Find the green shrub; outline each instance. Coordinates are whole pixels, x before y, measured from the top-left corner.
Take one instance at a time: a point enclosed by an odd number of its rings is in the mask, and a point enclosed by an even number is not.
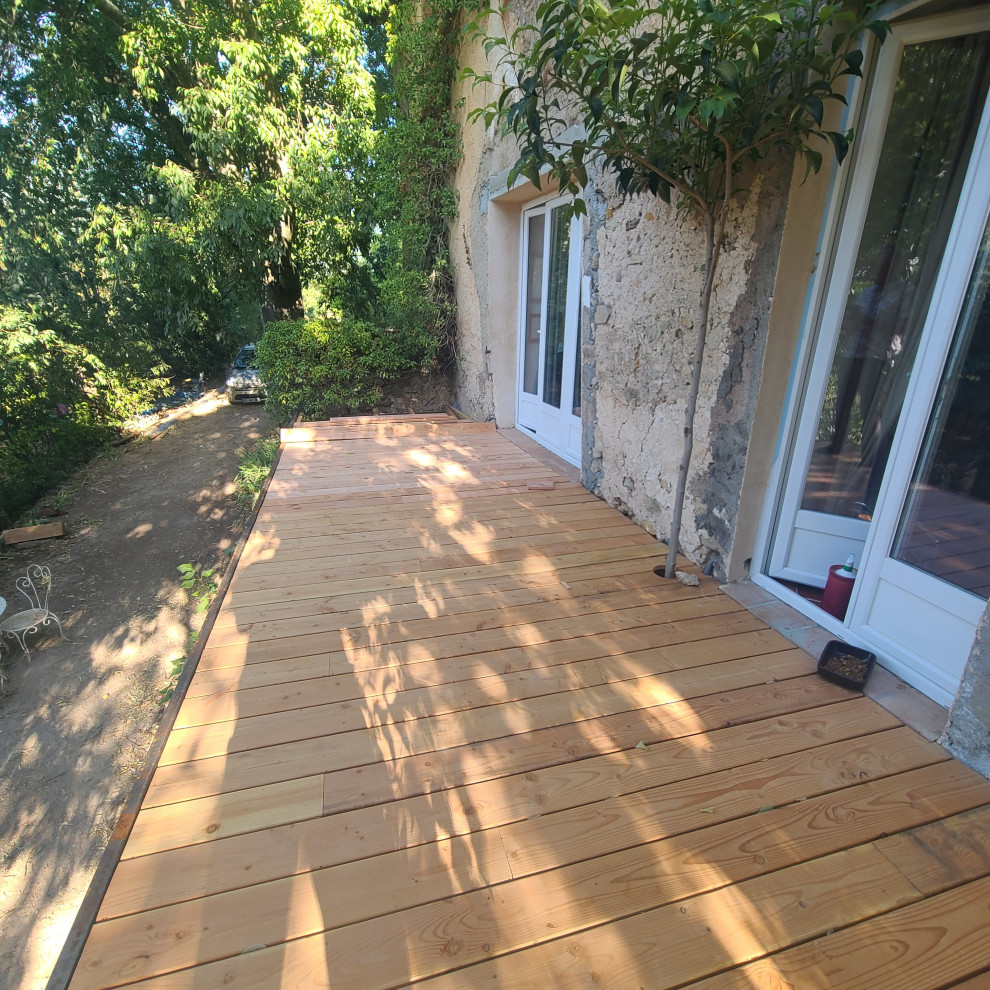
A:
[[[361,321],[345,317],[340,319],[283,321],[269,323],[256,351],[267,385],[267,408],[282,422],[300,413],[310,419],[342,414],[352,409],[371,405],[379,399],[385,382],[416,371],[433,357],[424,352],[421,339]]]
[[[10,307],[0,309],[0,526],[9,526],[38,496],[64,478],[118,431],[123,421],[146,401],[155,382],[129,382],[86,347],[39,323],[30,313]]]
[[[235,484],[234,498],[237,504],[248,511],[253,509],[279,449],[279,438],[276,433],[274,436],[263,437],[249,450],[241,458]]]

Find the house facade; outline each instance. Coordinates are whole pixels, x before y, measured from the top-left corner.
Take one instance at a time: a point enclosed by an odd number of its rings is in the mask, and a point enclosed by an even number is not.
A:
[[[743,190],[730,215],[705,358],[681,541],[682,553],[728,582],[749,578],[842,638],[876,652],[885,666],[951,711],[944,741],[963,759],[990,775],[990,133],[990,6],[937,2],[892,4],[890,38],[868,52],[866,77],[852,86],[842,126],[855,126],[857,137],[849,159],[808,178],[779,157],[742,177]],[[456,178],[461,213],[451,233],[459,317],[456,403],[472,417],[517,427],[581,469],[584,484],[663,541],[669,532],[704,255],[702,233],[682,214],[651,198],[622,200],[608,177],[592,174],[585,196],[588,215],[565,220],[556,189],[506,181],[515,157],[512,141],[465,118],[493,95],[465,83],[458,95],[465,154]],[[844,617],[826,613],[820,603],[830,569],[852,554],[858,570]],[[483,49],[466,42],[460,60],[478,69],[486,63]],[[523,3],[507,16],[525,22],[535,11]]]

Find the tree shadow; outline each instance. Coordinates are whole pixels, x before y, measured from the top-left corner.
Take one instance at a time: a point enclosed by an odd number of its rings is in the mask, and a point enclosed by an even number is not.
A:
[[[0,590],[12,610],[19,607],[13,581],[30,563],[48,563],[54,576],[50,606],[62,621],[66,637],[32,637],[30,660],[18,648],[2,656],[10,678],[0,704],[0,934],[3,944],[0,984],[28,988],[44,986],[129,790],[140,771],[162,708],[159,695],[172,660],[186,652],[197,617],[178,581],[177,564],[192,559],[223,562],[236,512],[226,493],[236,471],[238,445],[268,429],[263,412],[217,406],[209,415],[176,422],[160,440],[136,443],[101,455],[66,482],[64,497],[68,537],[4,553],[0,565]]]
[[[896,731],[896,720],[812,677],[809,659],[702,578],[694,589],[658,578],[651,571],[666,551],[633,524],[506,442],[456,430],[345,439],[345,425],[328,425],[326,439],[287,445],[81,960],[74,988],[111,986],[189,969],[188,985],[217,986],[249,979],[268,985],[394,986],[434,978],[477,987],[531,945],[553,952],[602,924],[611,966],[644,985],[656,985],[655,958],[636,919],[691,900],[691,918],[707,919],[691,937],[709,941],[731,965],[782,943],[790,920],[774,887],[745,887],[765,872],[800,865],[803,851],[792,835],[806,816],[824,812],[808,798],[899,771],[900,763],[845,742],[876,729]],[[895,744],[909,769],[945,759],[936,746]],[[739,834],[759,853],[731,852]],[[593,956],[576,953],[573,967],[594,967]]]

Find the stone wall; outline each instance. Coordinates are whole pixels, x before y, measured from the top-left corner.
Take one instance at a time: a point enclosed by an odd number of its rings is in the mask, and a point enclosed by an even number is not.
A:
[[[423,374],[414,374],[384,384],[382,397],[374,405],[372,411],[377,414],[391,415],[395,414],[441,412],[454,401],[454,389],[450,374],[438,370]]]
[[[582,474],[585,485],[663,539],[668,534],[683,433],[683,410],[688,388],[704,255],[703,233],[689,216],[648,197],[622,201],[609,177],[594,174],[585,196],[588,208],[583,247],[583,271],[591,280],[590,306],[582,309],[582,352],[584,444]],[[791,164],[777,159],[739,182],[745,190],[731,212],[715,293],[695,429],[695,445],[681,537],[682,550],[701,566],[711,561],[719,577],[731,551],[766,342]],[[525,184],[499,197],[497,177],[515,162],[514,146],[477,122],[463,125],[464,158],[456,178],[461,213],[451,235],[459,318],[455,380],[456,404],[470,416],[510,425],[515,405],[504,394],[514,390],[515,338],[494,324],[506,317],[515,326],[519,290],[506,257],[511,255],[518,268],[518,225],[510,222],[540,190]],[[464,87],[454,95],[464,101],[462,121],[471,107],[485,102],[490,94]],[[462,64],[480,67],[484,52],[471,43],[462,50]]]
[[[594,287],[588,339],[591,364],[584,379],[596,396],[588,479],[603,498],[646,523],[662,538],[667,534],[683,440],[684,410],[691,373],[704,254],[703,233],[690,217],[656,200],[638,199],[623,202],[600,181],[594,192],[605,213],[597,212],[596,250],[589,259]],[[784,188],[790,171],[777,161],[741,183],[748,190],[731,212],[716,285],[702,374],[681,541],[683,551],[700,565],[713,559],[717,574],[731,549],[764,352],[785,204]]]
[[[990,779],[990,607],[982,618],[945,731],[940,741],[959,759]]]

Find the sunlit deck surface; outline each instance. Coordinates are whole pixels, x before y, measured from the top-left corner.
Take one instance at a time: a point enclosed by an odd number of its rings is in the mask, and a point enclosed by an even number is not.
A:
[[[811,658],[719,591],[709,578],[692,588],[653,575],[666,550],[641,528],[487,425],[426,416],[310,424],[287,432],[282,458],[71,984],[74,990],[136,984],[143,988],[461,988],[860,987],[864,990],[990,986],[990,784],[869,700],[818,678]]]

